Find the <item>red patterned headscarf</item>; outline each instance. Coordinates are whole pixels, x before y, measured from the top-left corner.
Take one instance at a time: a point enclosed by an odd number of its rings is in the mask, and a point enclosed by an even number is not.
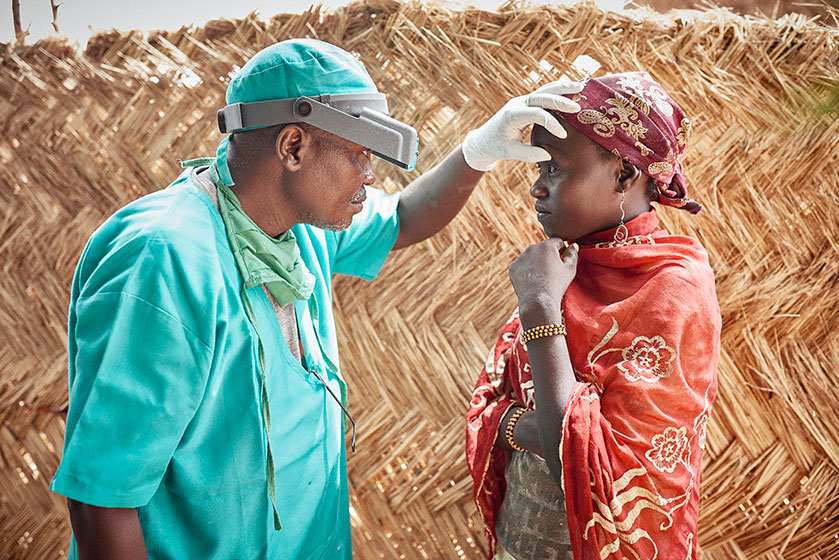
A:
[[[587,80],[582,92],[568,96],[581,106],[581,112],[562,116],[565,121],[605,149],[632,163],[657,182],[659,193],[656,202],[666,205],[681,208],[695,214],[701,211],[702,206],[689,198],[680,160],[689,137],[691,124],[682,110],[646,72],[632,72],[604,76]]]

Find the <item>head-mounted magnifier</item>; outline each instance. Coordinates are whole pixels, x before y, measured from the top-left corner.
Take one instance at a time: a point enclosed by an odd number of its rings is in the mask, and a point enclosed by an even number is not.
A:
[[[298,122],[306,123],[368,148],[377,156],[407,170],[411,170],[415,167],[418,148],[418,137],[415,128],[389,117],[385,95],[380,93],[364,93],[360,94],[325,94],[314,97],[302,97],[247,103],[233,103],[218,111],[218,122],[221,133],[232,133],[253,128]]]

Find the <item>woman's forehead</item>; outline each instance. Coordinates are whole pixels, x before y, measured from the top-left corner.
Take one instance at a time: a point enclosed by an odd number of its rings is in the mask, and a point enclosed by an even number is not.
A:
[[[556,137],[545,128],[539,125],[535,125],[531,134],[531,143],[536,146],[542,147],[548,151],[553,155],[563,155],[579,153],[582,151],[595,151],[603,148],[572,127],[564,123],[560,121],[567,133],[567,137],[563,139]]]

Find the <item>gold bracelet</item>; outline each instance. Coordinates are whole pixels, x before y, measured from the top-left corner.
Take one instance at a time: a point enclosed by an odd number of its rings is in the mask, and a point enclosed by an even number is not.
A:
[[[523,407],[519,407],[513,414],[508,421],[505,430],[506,439],[511,448],[520,452],[527,452],[527,450],[519,446],[514,442],[513,435],[514,427],[521,416],[530,409]]]
[[[565,326],[560,324],[549,324],[531,328],[526,330],[522,333],[521,340],[522,344],[526,344],[535,339],[551,336],[561,335],[565,336],[567,333]]]

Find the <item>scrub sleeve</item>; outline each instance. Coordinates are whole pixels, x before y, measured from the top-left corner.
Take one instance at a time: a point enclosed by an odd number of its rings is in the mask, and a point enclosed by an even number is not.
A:
[[[173,454],[200,402],[209,373],[212,356],[210,334],[194,323],[184,310],[191,308],[192,293],[186,277],[178,274],[178,259],[159,239],[150,239],[137,251],[130,241],[100,262],[85,283],[85,292],[77,293],[69,320],[70,339],[75,348],[75,363],[71,365],[70,398],[63,460],[52,484],[53,490],[69,498],[101,507],[136,507],[145,505],[155,493]],[[78,271],[89,267],[83,256]],[[73,292],[79,288],[77,271]],[[123,271],[118,263],[128,263]]]

